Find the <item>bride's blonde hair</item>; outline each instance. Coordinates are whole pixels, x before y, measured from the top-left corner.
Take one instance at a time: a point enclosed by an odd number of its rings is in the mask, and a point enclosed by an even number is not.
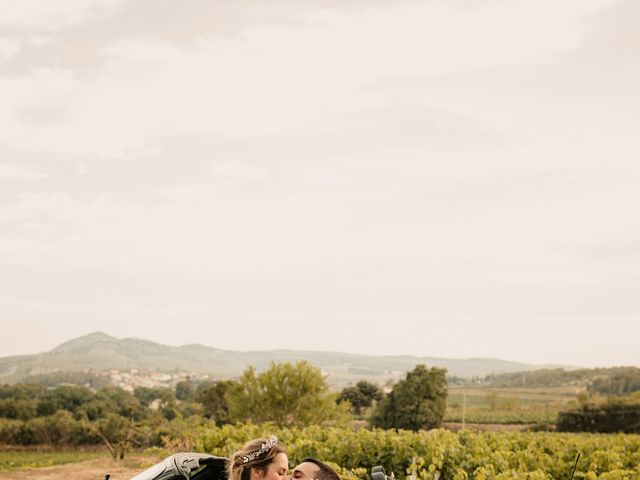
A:
[[[228,463],[228,476],[229,480],[250,480],[251,470],[253,468],[265,472],[269,464],[273,463],[274,457],[280,453],[286,453],[283,447],[279,445],[276,437],[272,436],[269,438],[259,438],[251,440],[245,444],[242,448],[231,456]]]

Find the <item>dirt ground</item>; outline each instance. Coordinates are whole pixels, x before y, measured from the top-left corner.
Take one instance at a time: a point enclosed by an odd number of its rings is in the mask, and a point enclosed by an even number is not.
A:
[[[111,475],[110,480],[127,480],[149,467],[155,460],[148,457],[142,458],[131,457],[122,461],[114,461],[110,458],[106,457],[86,461],[55,466],[21,470],[9,472],[0,472],[0,480],[64,480],[68,479],[77,480],[103,480],[106,473]]]
[[[472,431],[524,431],[532,427],[533,424],[486,424],[466,423],[465,428]],[[462,430],[462,423],[444,423],[443,427],[449,430],[456,431]]]

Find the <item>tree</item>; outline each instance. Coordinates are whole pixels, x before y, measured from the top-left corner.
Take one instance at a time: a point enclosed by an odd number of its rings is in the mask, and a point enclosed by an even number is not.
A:
[[[14,419],[27,420],[36,416],[37,412],[37,401],[34,399],[12,399],[9,398],[5,399],[0,399],[0,417]]]
[[[136,387],[134,390],[134,396],[139,400],[141,404],[148,407],[154,400],[159,399],[163,403],[175,402],[176,398],[173,390],[165,387]]]
[[[14,385],[0,385],[0,399],[25,399],[36,400],[42,397],[47,392],[47,388],[42,385],[34,384],[18,384]]]
[[[413,370],[407,373],[405,378],[397,383],[387,397],[380,402],[372,420],[373,425],[384,428],[393,428],[413,430],[418,430],[424,428],[433,428],[439,426],[443,420],[446,406],[447,390],[446,369],[434,367],[429,369],[424,365],[417,365]]]
[[[76,410],[75,414],[75,418],[90,421],[105,417],[109,413],[113,411],[114,407],[113,403],[101,398],[94,398],[85,403]]]
[[[73,418],[72,414],[68,411],[62,409],[49,416],[36,417],[26,422],[25,428],[29,431],[30,443],[38,444],[57,445],[69,445],[78,439],[78,434],[80,429],[80,425]]]
[[[254,367],[249,367],[243,374],[238,383],[231,388],[227,396],[231,421],[273,422],[279,426],[303,426],[345,419],[347,415],[344,406],[336,405],[334,396],[330,393],[327,383],[320,370],[301,360],[294,365],[290,363],[272,364],[269,369],[257,376]]]
[[[106,387],[95,394],[95,399],[106,403],[108,411],[127,418],[132,417],[136,420],[144,419],[149,413],[135,396],[119,387]]]
[[[222,380],[217,382],[209,381],[205,381],[198,386],[196,393],[196,401],[203,405],[203,415],[215,421],[217,425],[221,425],[229,423],[229,406],[226,398],[227,392],[237,383],[230,380]]]
[[[66,410],[73,413],[86,402],[93,398],[94,394],[87,387],[75,385],[64,385],[48,391],[41,398],[37,407],[37,412],[39,416],[46,416],[51,415],[60,410]]]
[[[123,459],[132,446],[143,446],[149,444],[150,433],[135,422],[133,416],[126,418],[120,415],[111,413],[104,418],[90,424],[89,425],[90,432],[102,440],[114,459],[118,458]]]
[[[175,393],[176,399],[182,401],[187,400],[191,400],[191,397],[195,394],[195,389],[189,377],[187,377],[186,380],[183,380],[177,383],[175,389]]]
[[[344,388],[338,396],[336,400],[338,402],[348,401],[351,405],[353,413],[357,415],[361,415],[362,409],[371,407],[374,401],[380,401],[383,397],[383,393],[379,386],[363,380],[359,382],[354,386]]]

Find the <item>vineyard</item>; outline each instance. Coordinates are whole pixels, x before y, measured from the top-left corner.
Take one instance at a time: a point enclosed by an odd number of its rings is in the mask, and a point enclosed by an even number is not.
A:
[[[444,421],[461,423],[464,419],[467,423],[512,424],[537,424],[544,425],[555,424],[560,411],[567,409],[577,398],[576,390],[570,387],[522,388],[509,387],[511,388],[449,388],[446,411]]]
[[[190,437],[172,440],[200,451],[227,456],[249,438],[275,433],[287,448],[291,465],[295,465],[305,457],[312,456],[327,460],[338,466],[342,480],[364,479],[372,466],[381,465],[401,479],[413,475],[417,480],[445,479],[569,479],[578,451],[582,454],[574,479],[640,479],[640,435],[622,435],[497,432],[475,432],[465,431],[456,433],[444,430],[423,431],[419,432],[311,427],[304,429],[281,429],[251,425],[237,426],[209,427],[194,431]]]

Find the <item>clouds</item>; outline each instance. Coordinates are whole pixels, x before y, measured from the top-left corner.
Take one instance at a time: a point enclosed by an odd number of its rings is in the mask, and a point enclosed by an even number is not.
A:
[[[569,326],[582,317],[635,319],[638,311],[637,202],[637,147],[633,130],[640,114],[638,70],[633,56],[639,37],[633,26],[639,10],[633,2],[601,0],[558,2],[290,2],[246,2],[99,0],[92,2],[22,3],[0,22],[0,276],[3,310],[20,319],[66,320],[70,332],[82,318],[116,318],[145,332],[160,317],[172,322],[243,321],[256,325],[268,318],[292,328],[304,317],[337,328],[344,323],[370,321],[381,329],[389,320],[426,334],[443,317],[461,327],[485,321],[489,330],[517,334],[509,319],[519,324],[561,317]],[[496,343],[477,328],[463,350],[440,353],[447,356],[492,356]],[[415,354],[432,354],[415,342],[396,338]],[[333,349],[334,334],[313,344],[313,348]],[[535,354],[499,349],[521,361]],[[543,343],[546,336],[531,330],[531,339]]]
[[[576,46],[578,39],[575,11],[587,12],[604,2],[580,2],[559,12],[541,40],[537,34],[539,24],[530,20],[544,15],[544,7],[513,9],[501,3],[490,3],[483,9],[459,9],[438,4],[400,4],[390,8],[370,8],[355,15],[341,11],[318,10],[316,6],[261,9],[231,6],[218,2],[188,2],[179,6],[160,1],[154,10],[144,2],[134,1],[123,3],[111,3],[77,14],[86,21],[58,28],[56,35],[71,35],[67,40],[40,42],[41,56],[24,62],[26,78],[7,76],[1,81],[10,116],[4,120],[5,143],[71,153],[96,153],[103,156],[122,155],[146,148],[149,136],[196,130],[235,136],[252,135],[295,134],[336,128],[334,120],[352,112],[388,107],[385,103],[433,102],[432,97],[390,98],[365,94],[365,88],[377,79],[440,75],[506,64],[547,61],[553,53]],[[218,36],[216,26],[234,24],[225,21],[225,8],[244,14],[251,11],[260,16],[243,24],[242,36]],[[8,73],[20,71],[15,54],[2,64]],[[286,12],[293,22],[273,22],[269,11]],[[191,38],[188,47],[172,35],[174,29]],[[509,18],[511,22],[495,22],[502,16]],[[47,129],[31,129],[39,124]]]

